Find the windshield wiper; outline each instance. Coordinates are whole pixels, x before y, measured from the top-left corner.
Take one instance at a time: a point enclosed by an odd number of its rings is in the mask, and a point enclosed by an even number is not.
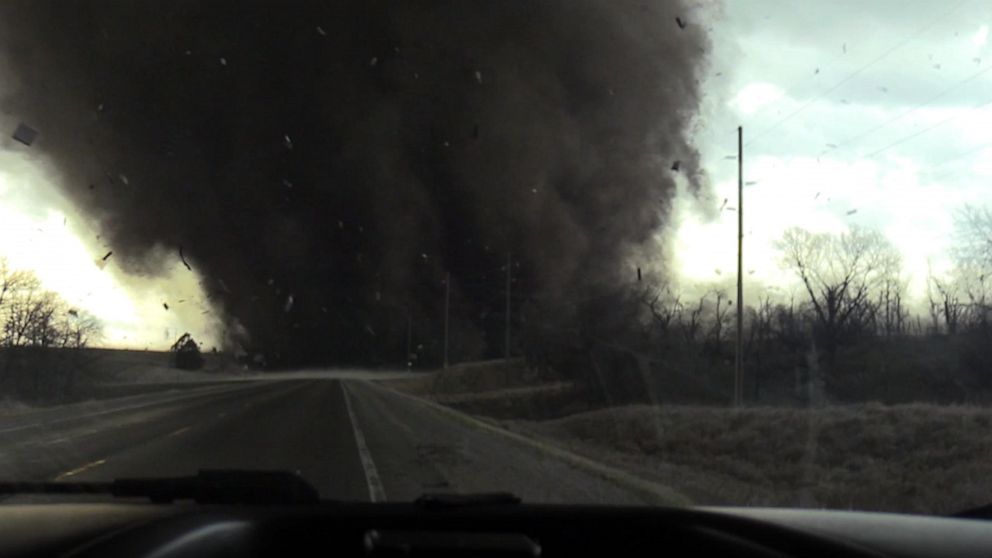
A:
[[[156,478],[124,478],[106,482],[0,482],[0,495],[44,494],[49,495],[69,495],[102,494],[120,498],[147,498],[156,503],[167,503],[179,500],[191,500],[203,504],[277,505],[320,503],[319,492],[300,476],[291,472],[281,471],[201,470],[196,476]]]

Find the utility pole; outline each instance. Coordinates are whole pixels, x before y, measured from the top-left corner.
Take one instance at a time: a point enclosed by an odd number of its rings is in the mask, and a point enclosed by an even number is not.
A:
[[[449,365],[449,320],[450,298],[450,272],[447,272],[445,279],[445,295],[444,318],[444,341],[443,364],[443,368],[447,369]]]
[[[505,359],[510,360],[511,326],[511,278],[512,252],[507,252],[506,277],[506,284],[505,291],[506,295],[505,324]]]
[[[406,353],[404,359],[407,369],[410,370],[412,366],[411,356],[412,352],[412,314],[408,314],[407,326],[406,347]]]
[[[743,274],[742,256],[743,238],[743,144],[742,140],[743,134],[741,125],[738,129],[738,225],[737,280],[737,312],[736,345],[734,384],[734,406],[740,406],[743,402]]]

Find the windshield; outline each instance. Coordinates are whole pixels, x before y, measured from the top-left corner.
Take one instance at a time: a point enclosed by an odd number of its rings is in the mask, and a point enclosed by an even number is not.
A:
[[[992,324],[992,108],[988,5],[982,2],[592,1],[97,1],[11,0],[0,3],[0,451],[0,477],[15,480],[97,480],[184,475],[217,468],[295,471],[333,500],[409,501],[425,493],[513,492],[525,501],[683,505],[781,506],[947,513],[992,501],[987,459],[992,453]]]

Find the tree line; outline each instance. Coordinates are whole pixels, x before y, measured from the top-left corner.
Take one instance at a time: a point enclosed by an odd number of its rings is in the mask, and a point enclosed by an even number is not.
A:
[[[909,281],[899,251],[878,231],[856,228],[838,233],[817,233],[795,227],[784,232],[777,244],[783,269],[796,279],[793,291],[763,289],[745,306],[743,323],[745,398],[756,403],[808,403],[812,400],[953,401],[974,400],[992,392],[992,216],[988,209],[965,207],[956,218],[952,269],[928,273],[925,301],[908,300]],[[527,308],[537,319],[527,320],[519,333],[519,346],[534,366],[579,380],[591,399],[725,403],[731,399],[737,313],[731,285],[713,285],[684,290],[659,278],[631,282],[593,300],[576,301],[577,296]]]
[[[4,258],[0,258],[0,389],[4,396],[49,400],[69,397],[76,388],[78,370],[82,363],[81,350],[99,340],[102,334],[102,324],[96,317],[86,311],[72,307],[56,293],[45,288],[35,273],[28,270],[13,269]]]

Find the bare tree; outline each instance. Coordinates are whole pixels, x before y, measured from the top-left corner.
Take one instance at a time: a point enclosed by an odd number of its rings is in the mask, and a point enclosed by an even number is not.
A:
[[[866,333],[876,309],[871,298],[872,292],[900,265],[899,254],[883,235],[875,231],[857,229],[838,235],[810,232],[796,227],[786,231],[779,245],[785,264],[795,272],[807,293],[815,319],[816,330],[827,356],[832,358],[839,343],[848,336]]]

